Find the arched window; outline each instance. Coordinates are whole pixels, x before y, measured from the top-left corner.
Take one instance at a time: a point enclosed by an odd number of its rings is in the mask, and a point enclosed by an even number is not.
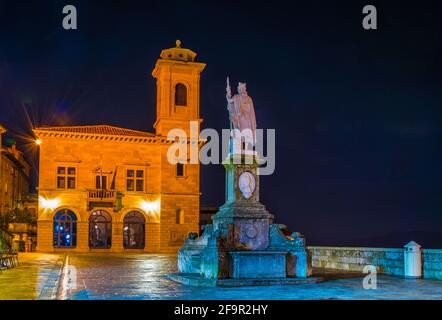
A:
[[[136,248],[140,249],[144,248],[145,244],[145,219],[142,213],[135,211],[130,211],[124,218],[123,225],[124,223],[123,230],[123,242],[125,248]]]
[[[176,211],[176,224],[184,224],[184,210],[180,208],[179,207]]]
[[[187,106],[187,89],[185,85],[181,83],[178,83],[175,87],[175,105],[180,106]]]
[[[184,175],[184,164],[180,163],[177,163],[176,166],[176,176],[179,177],[183,177]]]
[[[90,248],[110,248],[111,246],[112,224],[112,220],[110,215],[106,211],[100,210],[92,213],[89,218],[89,244]]]
[[[77,237],[77,218],[74,212],[68,209],[64,209],[57,212],[54,217],[53,243],[54,247],[61,248],[72,247],[76,247]]]

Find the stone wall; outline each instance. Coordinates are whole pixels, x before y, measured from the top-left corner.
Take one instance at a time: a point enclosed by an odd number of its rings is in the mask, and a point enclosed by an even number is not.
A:
[[[442,280],[442,249],[423,249],[423,278]]]
[[[355,247],[331,247],[309,246],[309,250],[312,256],[312,263],[313,267],[318,268],[341,270],[358,272],[362,272],[364,266],[369,265],[376,266],[378,272],[384,274],[398,276],[404,276],[404,248],[377,248]],[[437,279],[442,280],[442,250],[438,249],[423,249],[422,255],[423,277],[429,279]]]

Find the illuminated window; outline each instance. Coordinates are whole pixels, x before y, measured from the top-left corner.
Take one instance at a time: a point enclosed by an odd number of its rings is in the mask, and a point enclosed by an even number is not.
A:
[[[144,170],[133,170],[132,169],[125,171],[127,172],[126,177],[127,187],[127,191],[144,191]]]
[[[55,214],[54,219],[53,242],[54,247],[60,248],[71,247],[75,247],[77,239],[77,218],[74,212],[65,208],[64,210],[59,211]]]
[[[185,85],[181,83],[178,83],[175,87],[175,105],[180,106],[187,106],[187,89]]]
[[[74,167],[58,167],[57,170],[57,188],[60,189],[75,189],[76,187],[76,168]]]
[[[184,224],[184,211],[185,210],[178,208],[176,212],[176,223],[179,224]]]
[[[181,163],[177,163],[176,168],[176,176],[179,177],[184,177],[184,164]]]
[[[123,243],[125,248],[136,248],[140,249],[144,248],[145,244],[145,219],[143,215],[137,211],[131,211],[124,217],[123,226]]]
[[[102,210],[99,210],[92,213],[89,219],[89,244],[90,248],[110,248],[111,246],[112,225],[112,221],[111,217],[107,212]]]

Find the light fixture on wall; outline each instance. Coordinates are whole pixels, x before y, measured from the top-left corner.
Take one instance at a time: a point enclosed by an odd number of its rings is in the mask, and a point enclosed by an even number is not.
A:
[[[55,198],[56,199],[45,199],[44,197],[40,196],[39,199],[39,204],[41,208],[46,209],[50,209],[52,210],[58,207],[60,202],[59,199]]]
[[[160,208],[159,201],[142,201],[141,204],[141,208],[146,212],[158,212]]]

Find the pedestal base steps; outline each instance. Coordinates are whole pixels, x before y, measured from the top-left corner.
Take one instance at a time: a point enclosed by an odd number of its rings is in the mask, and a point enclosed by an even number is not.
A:
[[[174,281],[185,285],[203,287],[233,287],[256,286],[288,285],[305,284],[315,284],[324,280],[318,277],[298,278],[267,278],[263,279],[257,278],[225,279],[209,279],[201,277],[199,274],[193,273],[173,273],[167,275],[167,278]]]

